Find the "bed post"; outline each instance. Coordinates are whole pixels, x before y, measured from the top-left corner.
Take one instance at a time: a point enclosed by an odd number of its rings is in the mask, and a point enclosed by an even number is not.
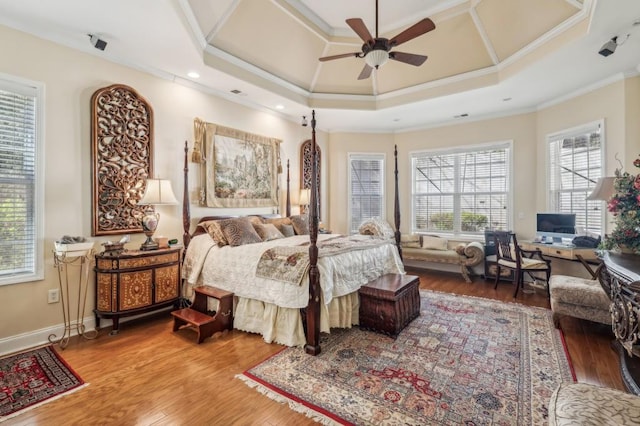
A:
[[[305,348],[306,353],[312,355],[317,355],[321,352],[320,341],[320,298],[319,271],[317,267],[318,254],[317,241],[318,227],[317,178],[318,174],[316,158],[315,113],[313,109],[311,122],[312,134],[312,176],[310,192],[309,211],[309,225],[310,239],[309,256],[310,260],[309,275],[309,302],[306,310],[307,326],[307,336]]]
[[[189,142],[185,141],[184,154],[184,172],[183,205],[182,213],[183,225],[183,237],[184,253],[186,253],[186,249],[189,244],[191,237],[189,232],[190,230],[190,209],[188,187],[188,143]]]
[[[290,191],[290,166],[289,159],[287,159],[287,167],[286,188],[286,210],[285,208],[286,217],[290,217],[291,216],[291,212]]]
[[[394,151],[395,167],[394,171],[395,179],[395,193],[394,208],[395,232],[395,238],[397,246],[400,259],[402,260],[401,234],[400,229],[400,212],[399,197],[398,174],[398,158],[397,145],[394,145]]]

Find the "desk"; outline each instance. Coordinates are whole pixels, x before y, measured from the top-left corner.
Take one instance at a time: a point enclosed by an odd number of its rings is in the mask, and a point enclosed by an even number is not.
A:
[[[600,264],[595,248],[591,248],[571,247],[566,245],[556,244],[547,244],[528,241],[524,241],[519,244],[525,250],[532,250],[539,249],[543,255],[562,259],[581,262],[590,274],[592,278],[596,279],[596,272],[591,268],[591,264]]]

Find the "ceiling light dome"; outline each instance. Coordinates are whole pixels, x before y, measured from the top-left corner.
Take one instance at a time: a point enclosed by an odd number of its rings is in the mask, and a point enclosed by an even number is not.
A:
[[[365,57],[365,62],[371,67],[378,69],[378,67],[383,65],[387,62],[389,58],[389,54],[386,50],[376,49],[369,52]]]

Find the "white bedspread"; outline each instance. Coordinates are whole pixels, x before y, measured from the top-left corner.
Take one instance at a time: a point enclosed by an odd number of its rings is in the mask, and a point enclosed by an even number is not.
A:
[[[234,293],[238,297],[258,300],[287,308],[302,308],[308,305],[308,273],[300,285],[256,277],[255,273],[256,267],[263,252],[270,247],[299,245],[309,241],[309,235],[297,236],[235,247],[228,246],[218,247],[207,233],[193,238],[188,247],[183,268],[183,276],[187,281],[189,289],[196,285],[211,285]],[[356,291],[359,287],[382,274],[391,273],[404,273],[404,269],[393,240],[388,240],[377,247],[326,256],[319,254],[318,267],[324,303],[329,304],[333,298],[343,296]],[[318,241],[336,237],[336,235],[319,234]],[[370,239],[376,237],[358,236],[355,238]]]

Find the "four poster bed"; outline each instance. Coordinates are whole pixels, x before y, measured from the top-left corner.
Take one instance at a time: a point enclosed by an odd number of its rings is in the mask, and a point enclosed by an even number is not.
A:
[[[191,224],[188,179],[188,147],[185,143],[183,217],[185,256],[183,267],[184,295],[190,298],[193,286],[208,285],[235,293],[234,328],[261,334],[266,342],[275,342],[290,346],[304,346],[306,352],[314,356],[320,353],[320,332],[327,332],[334,327],[348,328],[358,323],[358,290],[362,285],[387,273],[404,273],[400,249],[400,222],[397,174],[397,148],[395,152],[395,230],[379,221],[371,226],[374,230],[383,228],[378,235],[364,235],[344,236],[318,233],[318,198],[317,179],[311,179],[308,230],[283,238],[282,234],[272,239],[263,237],[262,230],[268,235],[278,224],[283,231],[287,222],[304,229],[304,217],[290,216],[289,177],[289,165],[287,161],[286,218],[276,218],[266,215],[258,219],[254,217],[205,217],[200,219],[194,233],[189,233]],[[315,115],[313,111],[311,123],[312,135],[312,175],[317,177]],[[261,232],[260,238],[246,243],[235,244],[235,240],[241,240],[254,229]],[[219,244],[226,237],[231,242],[226,245]]]

